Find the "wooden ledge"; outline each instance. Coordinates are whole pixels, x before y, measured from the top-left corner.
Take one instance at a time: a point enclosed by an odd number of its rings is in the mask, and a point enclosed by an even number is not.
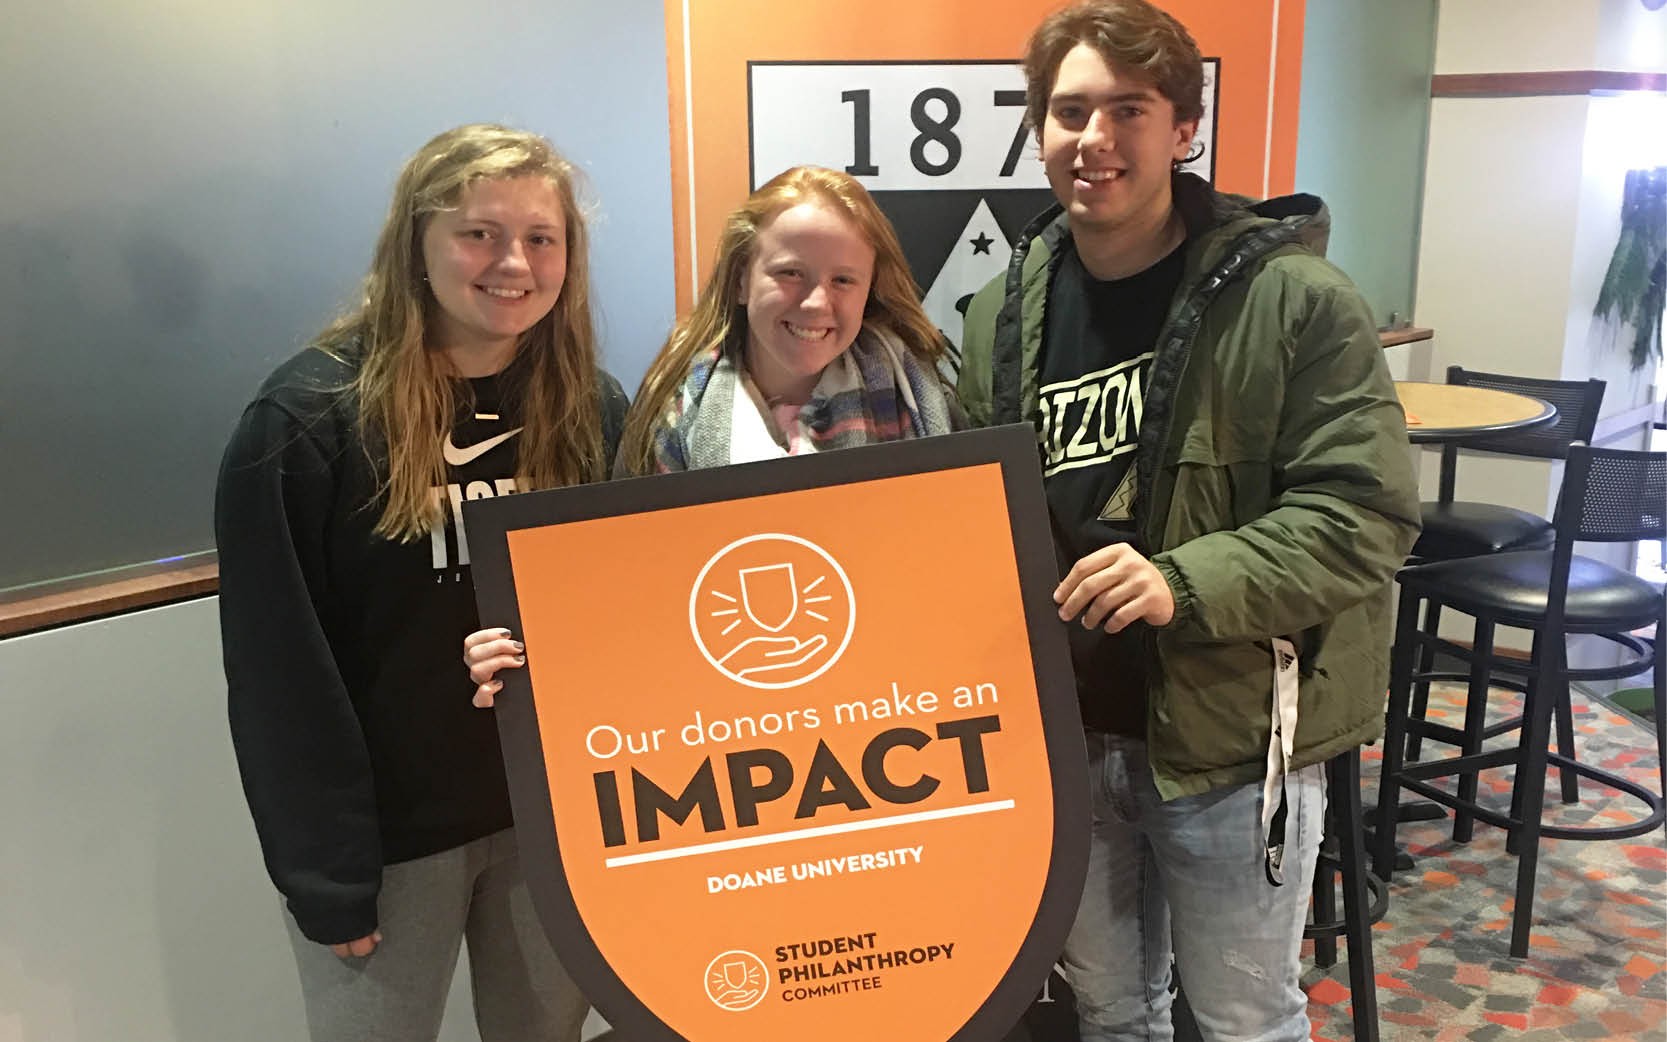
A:
[[[1380,345],[1385,348],[1432,339],[1434,335],[1433,329],[1422,327],[1409,326],[1390,330],[1379,330]]]
[[[91,584],[61,583],[19,591],[17,596],[0,601],[0,639],[210,595],[218,591],[218,566],[212,559],[183,567],[144,566],[143,573]]]
[[[1431,77],[1431,97],[1507,97],[1583,95],[1625,92],[1667,92],[1667,74],[1659,73],[1594,70],[1464,74],[1439,74]]]

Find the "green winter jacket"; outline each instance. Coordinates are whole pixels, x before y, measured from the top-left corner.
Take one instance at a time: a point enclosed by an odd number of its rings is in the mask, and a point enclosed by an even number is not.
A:
[[[1292,768],[1319,762],[1380,736],[1385,703],[1390,584],[1418,534],[1420,510],[1403,416],[1367,306],[1347,277],[1303,243],[1323,244],[1328,225],[1319,199],[1299,195],[1260,204],[1220,194],[1189,173],[1174,181],[1175,203],[1188,229],[1184,275],[1156,346],[1145,395],[1137,457],[1135,523],[1176,600],[1173,622],[1153,632],[1147,731],[1149,757],[1160,795],[1168,799],[1262,779],[1269,745],[1275,635],[1292,639],[1300,659],[1299,715]],[[979,292],[967,309],[959,392],[973,425],[1036,421],[1038,360],[1048,288],[1068,225],[1056,206],[1031,225],[1017,248],[1009,271]]]

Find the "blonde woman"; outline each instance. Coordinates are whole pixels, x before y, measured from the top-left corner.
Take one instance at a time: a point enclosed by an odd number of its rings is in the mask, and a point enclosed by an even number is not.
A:
[[[948,431],[958,421],[952,396],[936,372],[944,341],[924,312],[893,228],[862,185],[847,174],[814,167],[795,167],[771,179],[728,216],[721,233],[713,272],[691,314],[674,330],[649,369],[627,423],[619,467],[630,473],[673,471],[925,436]]]
[[[924,312],[894,230],[860,182],[842,172],[796,166],[771,179],[730,214],[721,233],[713,272],[690,315],[674,330],[648,370],[626,423],[617,470],[632,475],[681,471],[930,436],[961,427],[960,411],[936,367],[945,342]],[[474,704],[489,706],[501,686],[495,672],[524,665],[523,649],[505,629],[476,631],[465,641],[465,660],[477,685]]]
[[[362,304],[271,375],[242,417],[222,463],[216,503],[223,643],[234,749],[269,873],[284,897],[313,1039],[337,1041],[435,1039],[461,942],[468,944],[481,1040],[576,1040],[588,1006],[558,962],[533,915],[520,872],[495,724],[460,705],[469,684],[451,649],[477,625],[460,504],[469,499],[602,479],[608,472],[626,404],[617,382],[598,369],[588,294],[587,239],[571,166],[538,136],[497,126],[471,124],[434,137],[404,167],[364,285]]]

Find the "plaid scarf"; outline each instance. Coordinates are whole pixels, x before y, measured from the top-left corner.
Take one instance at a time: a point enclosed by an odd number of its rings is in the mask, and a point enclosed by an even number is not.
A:
[[[923,364],[892,335],[866,325],[854,343],[824,369],[810,400],[797,414],[801,434],[819,452],[947,433],[965,426],[957,405],[936,368]],[[735,394],[746,394],[737,352],[719,347],[697,359],[676,400],[659,422],[653,435],[656,472],[685,471],[748,461],[731,459],[731,428]]]

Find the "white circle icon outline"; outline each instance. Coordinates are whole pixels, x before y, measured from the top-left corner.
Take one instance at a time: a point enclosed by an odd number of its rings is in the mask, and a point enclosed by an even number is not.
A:
[[[703,979],[703,984],[707,997],[720,1008],[732,1012],[741,1012],[757,1006],[768,993],[770,981],[768,969],[763,960],[754,953],[739,948],[720,953],[708,964]],[[738,983],[728,979],[726,960],[737,962],[748,960],[756,964],[760,979],[756,993],[749,998],[742,997],[745,993],[740,991],[744,986],[753,982],[749,979]],[[729,987],[731,991],[714,994],[713,983],[715,979]],[[738,997],[729,1002],[723,1001],[724,996],[739,993]],[[744,960],[733,960],[737,956],[744,957]]]
[[[856,602],[850,581],[841,565],[824,549],[808,539],[785,533],[762,533],[734,540],[709,557],[695,578],[689,597],[689,626],[696,646],[705,660],[716,670],[730,680],[756,689],[779,690],[800,686],[821,676],[841,658],[853,635],[856,616]],[[784,541],[806,548],[822,559],[838,579],[844,591],[849,608],[845,628],[837,646],[822,664],[808,674],[792,680],[772,682],[739,675],[727,668],[709,649],[701,635],[698,623],[700,612],[698,601],[704,582],[716,563],[736,548],[765,540]]]

